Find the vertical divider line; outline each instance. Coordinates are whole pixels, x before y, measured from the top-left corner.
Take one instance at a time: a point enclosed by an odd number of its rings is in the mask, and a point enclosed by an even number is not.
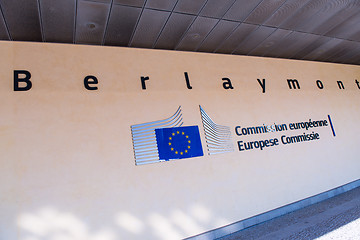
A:
[[[332,130],[333,136],[336,137],[335,131],[332,123],[330,115],[328,115],[329,122]]]

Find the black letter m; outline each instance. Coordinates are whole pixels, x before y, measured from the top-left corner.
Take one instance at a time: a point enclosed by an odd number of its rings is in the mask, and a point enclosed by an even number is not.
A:
[[[288,85],[290,89],[294,88],[295,89],[300,89],[300,87],[299,83],[297,79],[287,79]]]

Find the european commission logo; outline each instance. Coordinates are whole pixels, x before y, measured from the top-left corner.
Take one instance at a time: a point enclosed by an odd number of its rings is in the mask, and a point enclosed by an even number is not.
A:
[[[156,138],[160,160],[181,159],[194,157],[203,156],[203,152],[202,147],[198,126],[189,126],[185,127],[181,127],[167,128],[155,129]]]
[[[138,165],[188,158],[199,157],[204,155],[202,145],[200,134],[198,126],[182,126],[183,124],[181,105],[172,116],[166,119],[131,126],[131,130],[134,150],[135,164]],[[229,127],[215,124],[200,105],[200,111],[204,129],[204,133],[206,141],[207,150],[209,155],[234,151],[234,150],[231,140],[231,133]]]

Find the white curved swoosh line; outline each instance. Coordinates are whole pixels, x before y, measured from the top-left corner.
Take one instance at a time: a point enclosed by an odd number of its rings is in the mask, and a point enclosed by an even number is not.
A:
[[[177,110],[172,116],[168,118],[163,120],[134,125],[131,126],[131,130],[133,143],[135,162],[136,165],[141,165],[151,163],[161,162],[162,160],[159,159],[158,149],[156,140],[155,129],[160,128],[179,127],[183,125],[183,122],[181,110],[181,105]]]
[[[232,142],[231,133],[230,127],[216,124],[212,120],[201,106],[199,104],[201,116],[204,129],[205,136],[209,155],[230,152],[234,151],[234,147]]]

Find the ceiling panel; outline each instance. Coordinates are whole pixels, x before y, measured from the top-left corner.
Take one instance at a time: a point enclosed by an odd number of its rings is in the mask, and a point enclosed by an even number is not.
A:
[[[314,33],[314,30],[321,26],[323,23],[328,22],[328,19],[332,19],[331,18],[349,5],[349,0],[326,0],[328,1],[321,2],[314,8],[312,12],[316,12],[311,16],[305,16],[307,17],[303,20],[305,21],[300,22],[296,28],[296,30],[306,32]],[[310,10],[306,12],[310,15]],[[318,10],[320,11],[314,11],[316,10],[314,9]]]
[[[230,21],[222,20],[221,20],[206,38],[198,49],[198,51],[205,52],[214,52],[217,48],[223,42],[224,38],[228,37],[235,29],[239,24],[240,23]]]
[[[218,18],[222,18],[224,15],[229,9],[233,4],[236,1],[234,0],[221,0],[221,4],[219,4],[219,0],[208,0],[205,6],[200,13],[201,16]]]
[[[284,22],[295,14],[308,2],[312,0],[288,0],[264,23],[264,25],[278,27]]]
[[[179,44],[176,49],[179,50],[193,51],[196,50],[201,43],[214,27],[218,21],[217,19],[202,17],[197,17]]]
[[[288,19],[280,25],[281,28],[290,29],[295,29],[299,31],[304,31],[306,30],[302,30],[309,24],[309,20],[313,15],[318,13],[321,9],[329,0],[311,0],[301,8]],[[312,23],[315,24],[317,23]]]
[[[155,10],[145,9],[142,14],[139,21],[138,25],[132,40],[131,41],[130,45],[134,47],[148,48],[152,48],[156,41],[170,15],[170,12],[160,11]]]
[[[236,1],[231,8],[231,9],[228,10],[224,17],[224,19],[236,21],[242,21],[247,18],[254,9],[260,4],[262,0],[250,0],[252,1],[246,0],[236,0]]]
[[[232,54],[250,55],[349,63],[359,62],[360,27],[360,0],[213,0],[0,0],[0,39],[23,41],[54,42],[151,48]]]
[[[195,0],[197,1],[191,0],[179,0],[178,3],[177,3],[174,11],[183,13],[194,14],[198,14],[204,5],[207,1],[208,0]]]
[[[276,30],[276,28],[263,26],[261,26],[258,28],[253,32],[237,47],[233,53],[236,54],[246,55],[248,54],[255,48],[260,44],[269,36]]]
[[[143,7],[145,2],[145,0],[113,0],[114,4],[120,4],[128,6],[139,7]]]
[[[195,16],[191,15],[175,13],[173,13],[170,17],[156,44],[154,48],[169,49],[174,49],[180,41],[182,37],[186,32],[195,18]]]
[[[255,25],[250,24],[242,23],[237,28],[228,38],[225,38],[221,45],[215,51],[215,52],[228,54],[233,52],[239,44],[240,43],[258,27]]]
[[[147,8],[149,8],[161,10],[168,10],[168,11],[173,9],[177,1],[178,0],[147,0],[146,5]]]
[[[1,11],[0,12],[0,40],[10,40],[7,30],[5,22]]]
[[[356,41],[360,41],[360,29],[357,30],[359,31],[357,31],[348,38],[350,40]]]
[[[85,1],[94,2],[107,3],[111,3],[111,0],[82,0]]]
[[[317,38],[316,40],[312,42],[304,48],[302,49],[298,52],[294,54],[291,58],[298,59],[303,59],[306,55],[310,53],[316,49],[322,46],[322,45],[327,43],[331,38],[326,37],[322,36],[317,36]]]
[[[263,0],[256,8],[245,20],[245,22],[250,23],[257,24],[261,24],[265,22],[269,17],[273,15],[278,8],[283,5],[286,0]]]
[[[356,33],[359,29],[360,16],[360,12],[358,12],[352,16],[344,22],[340,24],[334,28],[330,31],[325,34],[326,36],[347,39]]]
[[[331,38],[325,37],[322,38],[328,38],[328,40],[326,42],[303,57],[303,59],[308,60],[323,60],[321,59],[325,56],[327,56],[328,52],[329,51],[334,48],[344,40]]]
[[[335,62],[345,63],[350,59],[351,59],[355,56],[360,52],[360,44],[359,42],[355,42],[351,41],[352,45],[351,49],[348,51],[344,52],[344,54],[340,56],[336,57],[335,61],[332,61],[335,59],[331,59],[330,61]]]
[[[44,41],[49,42],[60,42],[65,43],[74,41],[74,35],[75,13],[75,2],[72,0],[64,0],[60,1],[56,0],[41,0],[40,3],[42,18]]]
[[[326,21],[321,22],[321,24],[316,24],[316,27],[311,30],[312,32],[316,34],[323,35],[336,27],[340,24],[344,23],[344,22],[355,14],[359,12],[359,9],[360,1],[356,2],[352,1],[353,0],[348,0],[343,3],[347,5],[337,11],[334,9],[335,14],[327,18],[325,14],[324,18],[326,18]]]
[[[42,41],[42,37],[40,23],[38,7],[39,7],[37,0],[1,0],[0,2],[3,13],[6,19],[6,22],[11,36],[13,40],[20,41]]]
[[[325,61],[332,61],[337,59],[341,59],[339,58],[346,55],[350,52],[353,52],[354,49],[356,49],[357,45],[355,44],[356,42],[344,40],[343,41],[333,48],[332,51],[328,51],[326,54],[323,54],[322,59]]]
[[[320,36],[312,34],[297,32],[294,31],[282,39],[282,41],[274,48],[270,51],[266,53],[266,56],[276,57],[287,58],[291,58],[297,53],[301,53],[306,47],[310,45],[317,40]]]
[[[360,65],[360,52],[357,52],[356,54],[348,59],[347,58],[347,63],[355,64]]]
[[[121,5],[113,5],[109,21],[105,38],[105,45],[120,46],[128,46],[131,37],[133,32],[134,32],[137,21],[141,13],[141,8],[130,7]]]
[[[105,28],[107,21],[110,9],[110,4],[106,4],[102,3],[86,1],[79,1],[77,8],[76,33],[76,43],[87,44],[102,44],[103,39],[105,31]]]
[[[267,52],[271,51],[271,49],[275,47],[280,43],[282,42],[283,38],[284,38],[292,32],[289,30],[277,29],[267,38],[260,44],[248,54],[256,56],[262,56],[267,54]]]

